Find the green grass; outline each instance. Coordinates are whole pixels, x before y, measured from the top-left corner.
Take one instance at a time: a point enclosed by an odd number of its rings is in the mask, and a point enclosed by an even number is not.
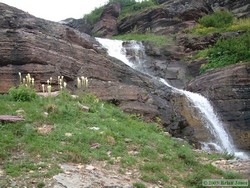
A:
[[[222,177],[224,174],[199,163],[199,155],[193,152],[190,146],[181,144],[164,135],[161,129],[157,128],[156,124],[147,124],[131,115],[123,113],[121,110],[108,103],[100,101],[90,94],[81,96],[74,100],[70,95],[63,93],[56,97],[46,98],[37,97],[30,101],[17,101],[11,100],[11,95],[0,95],[0,115],[7,114],[16,115],[18,110],[22,109],[25,121],[13,124],[9,123],[0,123],[0,145],[1,151],[0,160],[8,176],[15,177],[24,176],[32,171],[32,178],[46,177],[50,177],[60,172],[59,164],[66,162],[79,163],[88,163],[94,160],[105,160],[112,166],[114,163],[113,158],[121,158],[120,163],[120,172],[124,172],[128,169],[138,169],[141,174],[141,180],[155,184],[161,181],[164,186],[170,186],[174,180],[176,186],[182,186],[187,187],[195,182],[200,182],[201,177],[197,177],[201,171],[205,174],[207,179],[210,175]],[[48,134],[41,134],[37,130],[45,125],[50,125],[53,129]],[[79,110],[78,103],[86,105],[90,107],[90,112],[85,112]],[[133,184],[136,187],[144,187],[144,184],[138,182]],[[101,145],[97,149],[90,148],[97,143]],[[92,127],[98,127],[100,130],[93,130]],[[113,151],[110,157],[109,151]],[[131,151],[137,152],[131,155]],[[49,115],[44,115],[46,111]],[[42,181],[40,187],[44,185]],[[187,178],[187,171],[189,175]]]
[[[112,39],[123,40],[128,40],[145,41],[149,41],[153,43],[158,46],[162,46],[164,45],[171,44],[173,41],[173,37],[171,36],[158,35],[152,34],[139,34],[129,33],[131,34],[128,34],[113,36]]]
[[[250,18],[243,18],[239,19],[235,18],[231,19],[232,17],[230,16],[232,16],[229,12],[229,16],[226,11],[222,11],[223,14],[220,14],[220,12],[214,13],[214,14],[203,17],[198,21],[198,23],[193,29],[189,30],[194,35],[206,35],[210,33],[215,33],[239,31],[250,31]],[[227,17],[230,17],[228,21],[224,21],[227,20]],[[206,21],[208,18],[208,23],[206,23]],[[225,19],[223,16],[223,15],[226,17]],[[202,20],[206,20],[204,21],[202,23]]]

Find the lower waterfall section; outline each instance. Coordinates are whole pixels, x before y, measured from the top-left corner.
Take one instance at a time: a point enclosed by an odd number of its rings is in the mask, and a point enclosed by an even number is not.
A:
[[[229,133],[225,129],[223,125],[208,99],[207,99],[199,94],[176,88],[172,86],[165,80],[161,78],[158,78],[159,81],[168,87],[172,88],[174,92],[178,93],[185,96],[189,100],[192,105],[192,107],[196,108],[199,113],[199,118],[201,118],[205,126],[214,137],[214,140],[210,141],[211,142],[202,143],[204,149],[209,151],[209,145],[213,145],[215,149],[221,152],[226,152],[234,155],[239,158],[244,159],[248,159],[248,155],[243,152],[237,150],[233,143]],[[97,38],[97,41],[105,48],[106,48],[109,55],[116,58],[120,60],[132,68],[140,72],[145,73],[152,77],[156,78],[148,73],[143,66],[144,59],[146,55],[145,54],[144,48],[141,42],[132,41],[130,42],[126,41],[126,49],[123,45],[124,41],[118,40],[114,40]],[[131,52],[133,55],[133,57],[130,56]]]

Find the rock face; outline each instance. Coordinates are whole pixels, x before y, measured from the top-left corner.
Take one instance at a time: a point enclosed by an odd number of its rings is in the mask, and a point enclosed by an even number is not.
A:
[[[117,28],[117,19],[119,16],[121,10],[121,6],[120,3],[111,3],[106,6],[101,16],[99,21],[95,24],[92,30],[92,35],[94,36],[101,37],[105,37],[114,35],[118,33]]]
[[[174,34],[184,29],[189,28],[194,26],[199,18],[203,16],[219,9],[226,9],[234,13],[238,18],[246,17],[250,17],[250,5],[248,0],[241,0],[237,1],[233,0],[156,0],[160,4],[157,7],[148,9],[139,13],[128,16],[118,21],[118,19],[121,9],[121,5],[118,3],[111,3],[105,6],[105,8],[98,22],[93,25],[87,24],[84,19],[74,20],[67,24],[69,26],[94,36],[104,37],[118,34],[131,33],[129,32],[142,33],[149,32],[159,34]]]
[[[173,116],[171,106],[169,100],[171,89],[163,86],[145,75],[136,72],[116,59],[108,57],[106,53],[93,38],[86,34],[77,31],[64,25],[36,18],[22,11],[4,4],[0,3],[0,36],[1,40],[0,47],[0,93],[6,93],[10,87],[19,85],[18,71],[25,75],[29,72],[35,79],[36,90],[41,91],[41,84],[46,84],[46,80],[53,76],[52,85],[53,90],[58,90],[57,76],[63,75],[69,90],[76,90],[77,76],[84,76],[89,78],[89,86],[88,91],[93,93],[102,99],[110,101],[120,107],[125,111],[140,114],[144,116],[146,120],[151,120],[160,116],[165,124],[170,124]]]
[[[240,148],[250,150],[250,63],[241,63],[217,70],[207,72],[203,75],[196,78],[189,83],[188,89],[192,91],[201,93],[206,96],[212,101],[221,117],[223,121],[229,130],[231,134],[236,145]]]
[[[250,4],[248,0],[236,0],[238,1],[232,0],[206,0],[213,8],[215,10],[221,8],[225,8],[232,12],[238,17],[240,18],[245,17],[250,17]]]
[[[91,33],[92,26],[84,19],[76,19],[71,18],[61,21],[61,23],[77,30],[83,33],[85,33],[90,35]]]
[[[208,14],[213,10],[202,0],[180,0],[176,1],[174,0],[170,0],[163,3],[160,7],[152,9],[147,10],[141,13],[126,17],[119,22],[118,29],[119,33],[136,32],[143,33],[148,31],[159,34],[168,34],[175,33],[185,28],[191,27],[195,24],[195,20],[196,20],[202,16]]]

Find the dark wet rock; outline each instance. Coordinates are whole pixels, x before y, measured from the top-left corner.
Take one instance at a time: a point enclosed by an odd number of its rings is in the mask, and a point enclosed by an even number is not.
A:
[[[211,141],[213,137],[204,125],[204,121],[200,118],[199,111],[195,108],[193,106],[187,99],[187,98],[177,93],[172,97],[171,103],[172,102],[175,111],[177,112],[175,118],[180,120],[176,122],[170,126],[168,126],[168,129],[169,133],[176,137],[186,138],[189,142],[189,143],[193,145],[197,148],[200,148],[201,146],[200,142],[207,142]]]
[[[171,85],[178,88],[183,88],[188,80],[188,74],[187,63],[180,60],[180,59],[183,54],[178,46],[173,45],[163,46],[157,46],[148,41],[138,42],[133,41],[131,42],[124,42],[123,45],[126,50],[126,54],[130,57],[130,61],[134,62],[135,68],[138,64],[140,70],[150,74],[151,75],[162,78],[168,80]],[[139,47],[137,51],[131,50],[131,46],[135,45],[135,43]],[[143,58],[142,62],[139,58]]]

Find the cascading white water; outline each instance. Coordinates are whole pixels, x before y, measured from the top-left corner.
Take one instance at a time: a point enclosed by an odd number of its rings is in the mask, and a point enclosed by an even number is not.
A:
[[[237,157],[243,159],[248,159],[248,155],[243,152],[238,151],[235,147],[230,136],[224,128],[223,123],[219,119],[214,111],[213,107],[207,99],[199,94],[179,89],[176,88],[167,83],[167,81],[161,78],[158,80],[167,86],[171,87],[174,91],[186,96],[188,100],[192,103],[195,108],[197,108],[207,128],[214,136],[216,140],[213,142],[204,144],[204,149],[208,149],[207,145],[210,144],[214,145],[216,149],[222,152],[225,151],[231,154],[233,154]],[[107,49],[109,55],[118,59],[122,61],[129,66],[141,72],[145,73],[145,71],[141,65],[142,60],[140,58],[133,61],[129,60],[126,54],[126,50],[123,46],[123,41],[119,40],[114,40],[97,38],[97,40],[103,47]],[[143,51],[144,54],[144,48],[142,43],[133,41],[130,46],[135,52],[135,54],[139,54],[140,51]],[[154,76],[148,75],[152,77]]]

